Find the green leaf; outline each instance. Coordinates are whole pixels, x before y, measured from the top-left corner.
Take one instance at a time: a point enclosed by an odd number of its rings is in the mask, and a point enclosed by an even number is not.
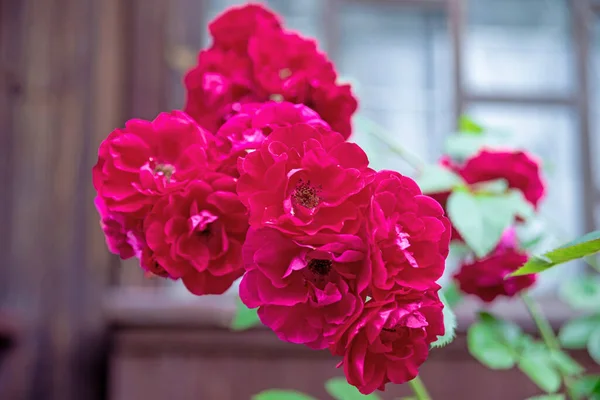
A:
[[[477,195],[464,191],[455,191],[450,195],[447,205],[449,218],[469,246],[479,258],[484,257],[496,247],[503,233],[513,222],[515,215],[515,204],[512,195],[499,196]]]
[[[513,367],[518,359],[518,354],[515,348],[520,340],[522,333],[520,329],[516,324],[494,318],[491,314],[481,313],[479,321],[469,327],[467,335],[467,342],[469,351],[471,355],[483,364],[492,369],[509,369]]]
[[[338,377],[328,380],[325,384],[326,390],[331,396],[337,400],[380,400],[380,397],[376,393],[372,393],[368,395],[364,395],[359,392],[357,388],[351,385],[347,382],[345,378]]]
[[[574,308],[585,310],[600,310],[600,280],[595,276],[589,276],[585,277],[581,277],[570,280],[561,285],[559,294],[560,294],[561,299]]]
[[[459,117],[459,121],[458,126],[460,133],[466,133],[471,134],[480,135],[484,132],[484,128],[478,124],[468,117],[463,115]]]
[[[237,331],[249,329],[250,328],[261,324],[260,320],[257,313],[257,309],[250,309],[246,307],[238,297],[236,300],[236,312],[232,321],[230,328]]]
[[[562,347],[569,349],[582,349],[586,347],[592,333],[600,324],[600,316],[596,315],[594,316],[589,316],[579,317],[569,321],[561,327],[558,337]]]
[[[560,264],[594,254],[600,251],[600,231],[595,231],[585,235],[578,239],[568,243],[554,250],[547,252],[541,256],[533,257],[519,269],[511,275],[513,276],[524,275],[534,273],[538,273]]]
[[[560,374],[553,364],[550,353],[545,345],[541,344],[535,346],[531,346],[525,349],[518,364],[520,370],[524,373],[539,387],[546,392],[551,393],[555,393],[560,388],[562,379]]]
[[[570,376],[574,376],[582,374],[585,370],[585,368],[574,360],[570,355],[563,351],[559,350],[550,350],[550,357],[554,365],[563,375]]]
[[[416,179],[416,181],[423,193],[427,194],[430,193],[436,193],[449,191],[458,186],[464,185],[464,182],[461,177],[450,170],[440,165],[427,165],[422,170],[420,174]]]
[[[595,330],[591,334],[588,341],[587,345],[588,353],[594,360],[598,364],[600,364],[600,326],[597,326]]]
[[[493,194],[502,194],[506,193],[509,187],[508,182],[504,179],[497,179],[494,180],[476,183],[472,185],[473,191],[478,193]]]
[[[458,304],[461,300],[463,296],[459,289],[454,281],[450,281],[445,287],[442,292],[445,299],[449,307],[452,308]]]
[[[579,379],[573,384],[572,389],[577,399],[596,400],[600,399],[600,375],[589,375],[583,377]]]
[[[313,397],[296,391],[290,390],[273,389],[269,389],[259,393],[253,396],[251,400],[318,400]]]
[[[543,395],[531,397],[525,400],[565,400],[566,398],[564,394],[552,394],[548,395]]]
[[[437,348],[442,347],[452,342],[456,335],[457,320],[455,314],[449,305],[444,293],[439,293],[440,299],[444,305],[443,312],[444,323],[445,331],[444,335],[438,337],[436,341],[431,344],[432,347]]]

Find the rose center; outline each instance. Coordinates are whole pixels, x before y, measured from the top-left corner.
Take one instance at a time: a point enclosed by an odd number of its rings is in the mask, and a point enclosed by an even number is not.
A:
[[[306,208],[311,209],[316,208],[320,204],[321,198],[318,193],[320,192],[320,187],[314,187],[309,180],[305,182],[301,179],[300,179],[292,195],[294,202]]]
[[[287,78],[291,76],[292,74],[292,73],[291,69],[287,68],[284,68],[279,71],[279,76],[282,80]]]
[[[316,275],[323,276],[328,275],[332,267],[332,261],[330,260],[317,259],[313,259],[308,262],[307,268]]]
[[[157,164],[154,168],[153,173],[158,176],[162,176],[168,181],[166,182],[170,181],[170,180],[172,176],[175,172],[175,168],[173,165],[169,164]]]
[[[210,225],[218,219],[218,217],[208,211],[204,210],[196,214],[191,216],[188,221],[189,225],[190,231],[200,236],[206,236],[210,235]]]

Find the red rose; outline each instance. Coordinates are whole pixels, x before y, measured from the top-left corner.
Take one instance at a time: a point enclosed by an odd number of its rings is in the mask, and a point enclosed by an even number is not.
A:
[[[305,124],[294,125],[275,129],[257,150],[249,154],[239,162],[240,177],[238,183],[238,193],[242,202],[248,207],[250,224],[255,227],[269,226],[289,234],[300,235],[310,235],[318,233],[357,233],[363,219],[363,211],[368,201],[368,193],[364,190],[372,174],[368,166],[368,158],[362,149],[355,144],[344,142],[343,137],[335,132],[318,129]]]
[[[209,149],[212,145],[212,135],[202,129],[184,113],[177,111],[170,113],[161,113],[153,122],[137,119],[128,121],[123,129],[114,130],[100,146],[98,160],[93,169],[93,184],[110,213],[118,213],[129,218],[143,218],[159,196],[181,188],[197,177],[199,173],[207,169],[218,167],[220,160],[209,159],[217,153]]]
[[[322,120],[316,112],[301,104],[295,104],[287,102],[269,102],[265,103],[253,103],[242,106],[239,113],[226,122],[218,131],[216,136],[225,140],[228,148],[224,151],[234,151],[255,149],[259,147],[267,136],[276,128],[288,126],[298,123],[306,123],[310,125],[329,129],[327,123]]]
[[[521,291],[533,285],[537,279],[535,274],[506,278],[506,276],[515,271],[528,260],[528,255],[517,248],[516,237],[514,230],[510,229],[504,233],[502,238],[495,250],[483,259],[467,261],[463,262],[458,273],[453,276],[462,292],[475,295],[485,302],[492,302],[496,297],[501,296],[513,297]]]
[[[318,235],[293,239],[285,236],[276,230],[268,228],[255,229],[250,228],[243,249],[246,272],[240,284],[240,297],[247,306],[252,308],[259,307],[258,314],[262,322],[273,330],[281,340],[307,345],[312,348],[321,349],[328,347],[339,326],[346,322],[361,306],[364,299],[362,294],[368,285],[370,269],[366,246],[363,240],[353,235]]]
[[[326,55],[318,51],[316,42],[282,30],[272,14],[259,6],[249,6],[230,10],[216,19],[211,26],[211,32],[214,36],[214,46],[200,53],[197,65],[187,73],[184,81],[187,93],[185,109],[200,125],[214,133],[230,118],[240,111],[242,104],[272,100],[303,104],[317,112],[332,128],[347,138],[351,132],[351,117],[358,105],[348,85],[338,85],[336,71]]]
[[[463,166],[459,168],[458,172],[468,184],[471,184],[499,179],[505,179],[508,183],[509,188],[516,189],[522,192],[525,198],[536,208],[543,197],[545,193],[545,186],[541,176],[541,170],[539,162],[530,154],[522,151],[499,151],[483,150],[476,155],[468,159]]]
[[[209,31],[213,39],[215,46],[227,50],[231,49],[242,52],[245,52],[250,38],[254,35],[257,30],[266,28],[277,30],[281,30],[281,25],[277,16],[260,4],[249,4],[239,7],[232,7],[214,19],[209,25]]]
[[[438,335],[444,335],[443,306],[437,295],[439,287],[424,293],[407,290],[403,293],[386,301],[368,301],[364,306],[364,310],[348,322],[340,329],[330,350],[335,355],[343,356],[342,364],[348,382],[358,388],[361,393],[369,394],[378,389],[384,390],[387,382],[402,384],[418,376],[418,369],[428,357],[429,345],[436,340]]]
[[[541,169],[538,161],[530,154],[522,151],[501,151],[483,150],[468,159],[461,165],[455,163],[447,157],[443,157],[440,161],[440,165],[449,169],[459,175],[470,185],[498,179],[506,179],[509,189],[515,189],[520,190],[527,201],[537,208],[545,193],[545,185],[541,175]],[[451,192],[441,192],[428,194],[441,204],[444,210]],[[452,240],[463,240],[459,232],[453,226]]]
[[[252,102],[260,101],[265,97],[256,92],[252,74],[252,66],[249,58],[232,51],[227,51],[216,48],[201,51],[198,58],[198,65],[188,71],[184,78],[184,82],[186,89],[186,95],[185,112],[195,119],[200,125],[211,132],[216,133],[219,127],[240,110],[242,104]]]
[[[240,202],[235,192],[235,179],[227,175],[219,173],[206,173],[202,179],[194,180],[182,190],[165,195],[156,203],[144,221],[144,227],[148,248],[153,252],[147,257],[155,262],[173,278],[181,278],[189,291],[197,295],[208,294],[222,294],[243,273],[241,251],[248,226],[244,207]]]
[[[94,202],[100,217],[100,221],[101,227],[105,236],[107,247],[113,253],[119,255],[121,259],[128,259],[135,256],[139,257],[143,242],[142,220],[124,216],[117,213],[110,213],[106,207],[106,205],[101,197],[97,196]]]
[[[442,276],[445,266],[445,260],[448,254],[451,229],[450,221],[446,218],[440,205],[430,197],[423,195],[415,182],[411,179],[393,171],[379,171],[370,186],[372,194],[368,217],[369,231],[371,233],[373,278],[372,283],[372,294],[375,299],[381,300],[403,287],[410,287],[423,290],[436,286],[436,281]]]
[[[350,90],[350,85],[340,85],[336,83],[337,75],[332,63],[327,59],[326,55],[318,51],[316,42],[302,37],[294,33],[273,34],[266,31],[260,31],[249,43],[249,55],[253,62],[254,74],[259,86],[271,96],[279,96],[284,100],[295,103],[302,103],[313,109],[335,130],[348,139],[351,132],[351,125],[350,120],[358,105]]]

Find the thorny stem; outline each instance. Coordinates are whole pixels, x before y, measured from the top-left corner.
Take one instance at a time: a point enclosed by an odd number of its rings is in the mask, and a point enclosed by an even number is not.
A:
[[[356,117],[357,122],[365,126],[367,133],[373,136],[388,146],[389,149],[407,162],[411,166],[418,171],[422,171],[426,164],[421,158],[409,151],[394,141],[390,139],[385,130],[385,129],[369,119],[360,117]]]
[[[408,382],[415,395],[417,400],[431,400],[431,398],[424,384],[420,378],[419,375],[412,380]]]
[[[527,293],[521,294],[521,298],[528,311],[536,325],[544,342],[549,349],[555,351],[561,351],[561,346],[550,324],[544,315],[539,306]],[[571,378],[567,375],[563,374],[563,379],[568,396],[571,399],[577,399],[577,398],[573,391]]]

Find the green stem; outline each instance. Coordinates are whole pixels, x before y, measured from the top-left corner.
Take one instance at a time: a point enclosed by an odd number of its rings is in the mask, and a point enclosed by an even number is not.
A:
[[[424,384],[418,375],[417,377],[412,380],[408,382],[415,395],[417,400],[431,400],[431,398]]]
[[[534,301],[532,297],[525,293],[521,294],[521,298],[538,329],[543,341],[550,350],[557,351],[562,351],[560,344],[556,335],[548,320],[547,320],[537,302]],[[572,400],[577,398],[573,391],[571,378],[567,375],[563,374],[563,379],[568,396]]]
[[[370,120],[359,116],[357,116],[356,121],[365,126],[367,133],[373,136],[383,143],[388,146],[389,149],[407,162],[407,163],[418,171],[422,171],[426,164],[421,158],[409,151],[394,141],[389,139],[391,138],[382,127]]]

